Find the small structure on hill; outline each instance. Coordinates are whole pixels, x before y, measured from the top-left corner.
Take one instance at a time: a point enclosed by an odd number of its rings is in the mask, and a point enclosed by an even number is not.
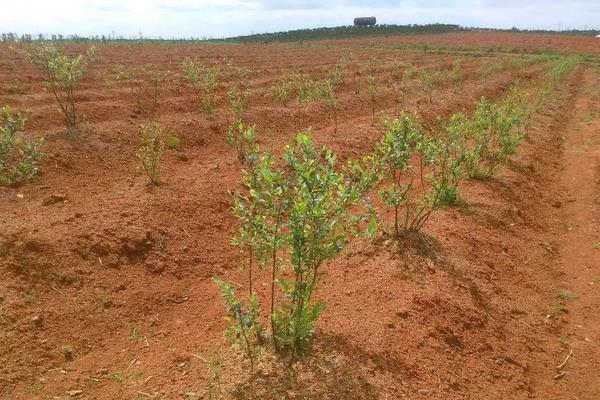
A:
[[[373,16],[369,17],[358,17],[354,19],[354,26],[374,26],[376,23],[376,18]]]

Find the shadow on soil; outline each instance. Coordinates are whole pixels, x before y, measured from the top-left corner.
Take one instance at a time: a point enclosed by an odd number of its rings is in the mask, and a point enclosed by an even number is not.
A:
[[[286,363],[281,361],[274,361],[270,371],[259,371],[237,384],[233,392],[233,398],[242,400],[257,399],[323,399],[356,400],[380,398],[380,393],[371,378],[373,370],[383,373],[390,373],[396,376],[402,381],[408,380],[414,375],[411,368],[400,355],[391,352],[377,353],[369,353],[343,336],[320,332],[317,337],[314,351],[292,369],[287,368]]]

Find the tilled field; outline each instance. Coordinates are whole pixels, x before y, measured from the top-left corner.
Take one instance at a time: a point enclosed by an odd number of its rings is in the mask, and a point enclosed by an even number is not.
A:
[[[531,56],[538,49],[589,51],[595,57],[599,49],[587,38],[497,34],[463,34],[401,39],[390,38],[293,44],[145,45],[98,45],[97,58],[76,95],[84,124],[75,138],[66,134],[52,95],[43,87],[41,74],[6,45],[0,46],[0,103],[27,114],[26,133],[44,138],[42,173],[20,187],[0,189],[0,398],[174,399],[203,398],[212,377],[207,361],[216,350],[222,357],[222,385],[230,398],[393,399],[399,398],[480,399],[565,398],[592,399],[600,396],[598,348],[597,290],[598,251],[582,257],[573,249],[566,253],[589,262],[588,276],[566,273],[561,249],[568,244],[560,207],[578,197],[563,186],[576,171],[564,168],[571,133],[590,131],[584,151],[593,151],[589,163],[598,163],[597,121],[581,123],[579,119],[599,112],[597,98],[585,89],[599,83],[591,67],[579,66],[557,85],[552,103],[533,116],[526,142],[495,179],[465,181],[461,187],[464,204],[434,213],[421,234],[408,236],[398,243],[381,230],[373,239],[356,240],[327,267],[328,275],[318,294],[328,305],[317,325],[313,352],[290,374],[267,363],[253,374],[243,371],[244,360],[222,339],[224,308],[212,276],[217,275],[243,286],[243,275],[238,271],[239,253],[229,242],[237,229],[230,192],[241,188],[241,171],[234,152],[224,140],[231,118],[228,108],[228,89],[241,85],[252,93],[244,119],[255,125],[260,146],[278,153],[300,130],[311,127],[316,143],[331,146],[341,160],[366,155],[385,132],[379,123],[373,124],[366,84],[368,75],[377,78],[382,87],[376,103],[376,118],[404,110],[418,114],[425,127],[435,127],[437,119],[458,112],[470,113],[482,96],[498,101],[516,84],[534,97],[549,65]],[[135,112],[135,97],[109,73],[114,63],[136,68],[147,65],[168,75],[167,86],[160,98],[156,119],[183,138],[182,146],[165,154],[162,186],[150,188],[137,158],[140,126],[148,122]],[[295,74],[321,79],[344,57],[348,61],[346,76],[336,92],[339,104],[337,133],[325,105],[310,102],[305,109],[292,98],[286,108],[271,97],[272,85]],[[212,114],[203,113],[181,70],[181,62],[192,55],[222,71]],[[430,100],[418,81],[419,70],[449,71],[460,62],[462,79],[438,82]],[[408,62],[415,67],[415,77],[408,80],[402,98],[388,86],[389,78]],[[488,47],[488,51],[424,51],[393,44],[418,43]],[[557,290],[572,284],[585,301],[563,304],[568,312],[557,312]],[[571,372],[556,379],[557,368],[572,348]],[[596,220],[579,240],[598,242]],[[569,279],[589,279],[590,285],[573,284]],[[86,47],[70,44],[68,50],[83,51]],[[266,291],[267,272],[258,291]],[[585,199],[598,199],[597,190]],[[384,215],[384,229],[392,216]]]

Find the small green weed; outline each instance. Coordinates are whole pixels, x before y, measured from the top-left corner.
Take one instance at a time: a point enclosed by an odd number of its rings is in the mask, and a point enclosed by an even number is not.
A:
[[[569,300],[573,298],[573,294],[569,291],[563,288],[557,290],[557,298],[561,299],[562,300]]]

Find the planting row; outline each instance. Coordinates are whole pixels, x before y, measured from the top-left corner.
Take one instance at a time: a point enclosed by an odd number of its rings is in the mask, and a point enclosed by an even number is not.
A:
[[[309,350],[312,342],[315,323],[326,304],[313,298],[324,275],[322,269],[326,263],[340,253],[351,240],[359,235],[373,235],[381,223],[378,216],[392,209],[394,214],[393,235],[397,238],[409,231],[418,231],[423,227],[433,211],[461,203],[459,184],[465,178],[486,179],[494,175],[505,161],[516,152],[523,139],[532,114],[538,110],[548,93],[544,88],[530,104],[527,94],[514,87],[497,105],[484,98],[479,101],[472,115],[458,113],[439,123],[436,129],[424,129],[419,123],[418,116],[405,113],[383,121],[386,132],[370,154],[339,167],[332,149],[314,145],[310,131],[298,133],[295,145],[286,146],[280,162],[272,154],[261,150],[254,140],[254,127],[239,126],[242,133],[234,143],[242,166],[245,191],[234,195],[234,211],[240,222],[240,230],[232,242],[240,249],[247,278],[248,293],[237,294],[231,285],[220,279],[214,278],[222,292],[228,314],[229,326],[225,335],[247,354],[252,369],[257,357],[271,345],[277,355],[288,359],[290,366]],[[546,77],[543,85],[551,92],[556,82],[576,65],[577,59],[566,59],[555,64]],[[269,271],[270,292],[263,302],[254,290],[257,269]],[[383,210],[377,208],[371,198],[375,194],[380,200]]]

